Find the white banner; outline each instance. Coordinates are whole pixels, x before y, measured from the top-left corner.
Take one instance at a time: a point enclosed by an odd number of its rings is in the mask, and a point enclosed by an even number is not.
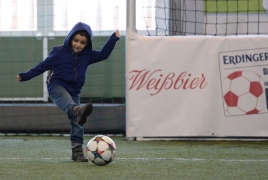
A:
[[[268,78],[268,36],[204,37],[190,37],[186,36],[182,37],[147,37],[132,33],[129,35],[127,55],[126,98],[126,106],[127,116],[126,129],[127,137],[263,137],[268,136],[267,96]]]

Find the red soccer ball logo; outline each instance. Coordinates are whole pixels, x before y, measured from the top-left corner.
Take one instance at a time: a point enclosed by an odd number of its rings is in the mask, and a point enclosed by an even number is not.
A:
[[[222,82],[223,94],[225,113],[227,115],[239,115],[258,114],[263,108],[263,104],[261,100],[261,98],[262,100],[264,95],[263,86],[262,88],[263,81],[261,77],[257,73],[250,71],[236,71],[227,76]]]

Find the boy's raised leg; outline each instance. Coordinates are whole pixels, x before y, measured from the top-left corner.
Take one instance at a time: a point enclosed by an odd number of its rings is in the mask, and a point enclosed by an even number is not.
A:
[[[93,107],[91,103],[88,103],[83,106],[84,107],[79,106],[75,106],[73,109],[73,115],[77,117],[78,124],[81,125],[85,124],[86,121],[88,116],[92,113]]]

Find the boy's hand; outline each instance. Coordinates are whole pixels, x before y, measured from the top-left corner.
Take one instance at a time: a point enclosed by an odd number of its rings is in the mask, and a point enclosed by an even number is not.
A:
[[[17,77],[17,81],[19,81],[20,83],[21,79],[21,78],[18,74]]]
[[[120,34],[118,30],[116,30],[115,33],[116,37],[119,38],[120,38]]]

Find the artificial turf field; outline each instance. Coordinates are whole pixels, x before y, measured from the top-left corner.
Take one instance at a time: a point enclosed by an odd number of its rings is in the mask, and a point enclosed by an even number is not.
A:
[[[97,166],[90,162],[86,163],[73,162],[70,158],[72,153],[69,147],[69,137],[61,136],[0,136],[0,180],[25,180],[36,180],[40,179],[49,180],[65,180],[69,179],[74,180],[92,179],[111,180],[129,180],[133,179],[142,180],[167,180],[172,179],[177,180],[181,179],[185,180],[204,179],[202,180],[217,179],[229,180],[246,179],[253,180],[268,179],[268,141],[167,141],[126,141],[124,136],[110,136],[116,144],[117,148],[117,152],[116,159],[110,164],[106,166]],[[86,141],[94,136],[86,136]],[[85,142],[84,151],[87,143]]]

